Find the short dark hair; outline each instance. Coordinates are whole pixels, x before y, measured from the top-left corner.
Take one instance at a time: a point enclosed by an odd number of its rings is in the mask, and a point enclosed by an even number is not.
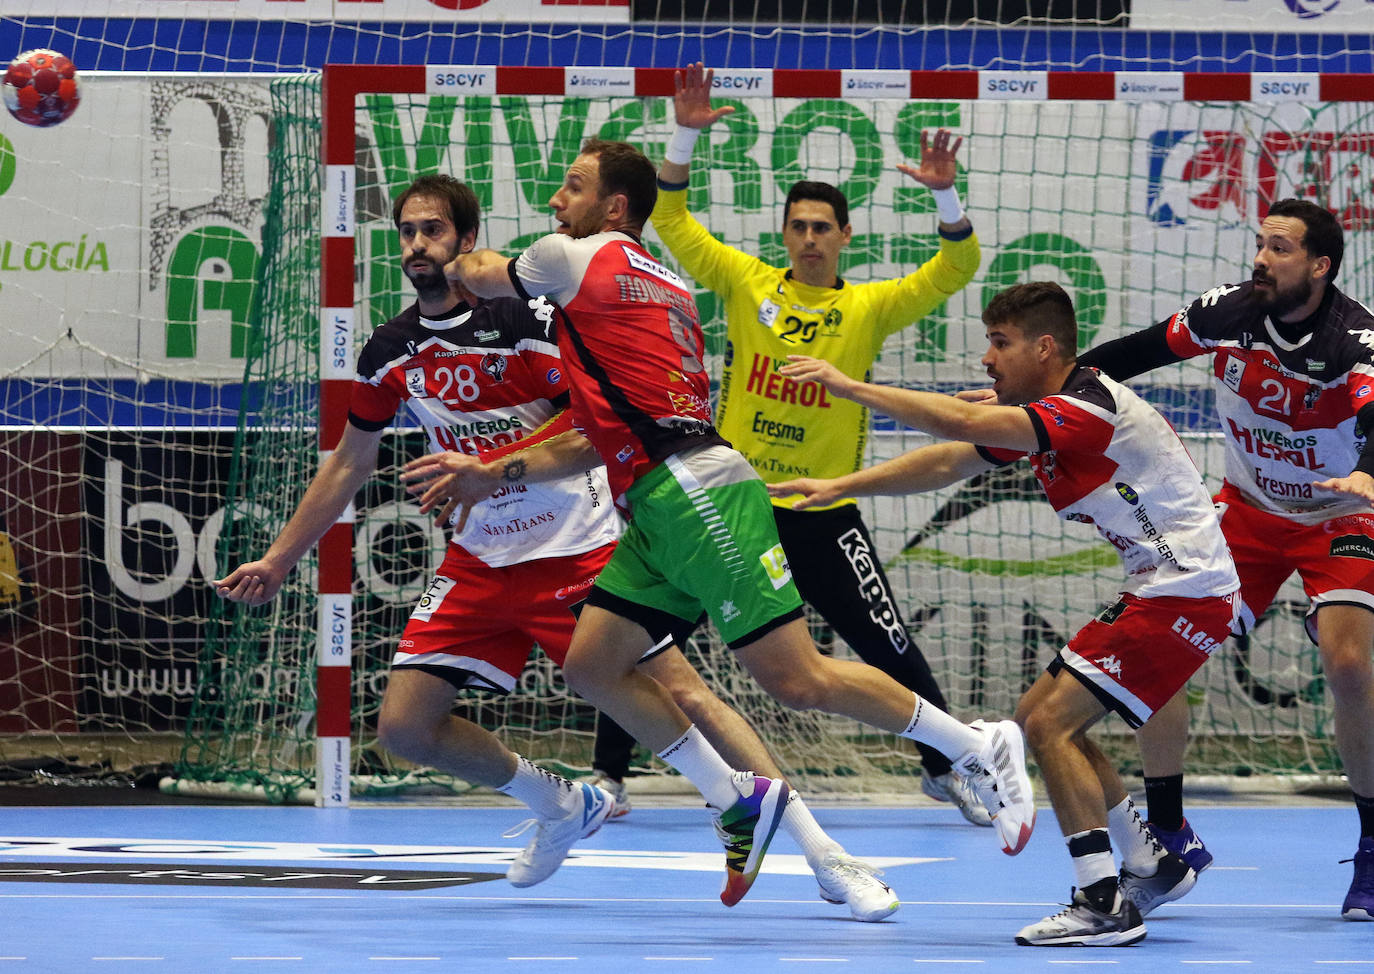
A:
[[[1324,256],[1330,258],[1330,270],[1326,278],[1328,282],[1333,281],[1343,258],[1343,231],[1340,223],[1330,211],[1309,201],[1292,198],[1276,201],[1269,210],[1267,215],[1299,219],[1304,223],[1305,231],[1301,244],[1309,254],[1318,257]]]
[[[982,319],[985,325],[1014,324],[1030,339],[1046,334],[1053,338],[1063,358],[1067,360],[1076,358],[1078,342],[1076,317],[1072,300],[1059,284],[1052,282],[1029,282],[1014,285],[995,295],[982,311]]]
[[[831,204],[839,229],[849,225],[848,201],[843,192],[834,186],[827,183],[815,181],[799,181],[792,186],[787,195],[784,208],[783,223],[786,224],[793,203],[802,200],[811,200]]]
[[[448,203],[451,220],[460,238],[469,233],[475,233],[480,225],[481,209],[475,193],[468,185],[446,174],[428,174],[419,177],[393,201],[393,222],[398,228],[401,221],[401,212],[407,200],[413,197],[427,198]]]
[[[581,154],[597,156],[601,198],[622,193],[627,199],[629,219],[636,225],[642,227],[648,220],[655,206],[657,197],[657,173],[652,162],[639,149],[625,142],[589,138],[582,146]]]

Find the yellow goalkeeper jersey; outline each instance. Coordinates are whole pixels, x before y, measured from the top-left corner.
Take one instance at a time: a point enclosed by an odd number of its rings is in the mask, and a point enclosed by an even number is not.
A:
[[[799,384],[777,372],[789,354],[801,354],[827,360],[852,377],[866,380],[886,338],[931,312],[971,280],[979,265],[980,249],[974,233],[955,241],[941,236],[939,251],[917,270],[899,279],[816,288],[792,279],[789,269],[775,267],[718,241],[686,210],[686,188],[666,189],[660,184],[657,204],[651,218],[658,235],[688,275],[723,298],[728,332],[716,422],[718,430],[747,458],[766,483],[798,477],[835,477],[856,471],[864,465],[870,418],[866,407],[829,395],[816,383]]]

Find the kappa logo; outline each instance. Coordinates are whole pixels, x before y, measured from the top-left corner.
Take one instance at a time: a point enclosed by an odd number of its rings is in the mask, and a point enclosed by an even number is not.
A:
[[[1121,677],[1123,670],[1122,662],[1114,654],[1110,654],[1094,661],[1102,671],[1117,678]]]

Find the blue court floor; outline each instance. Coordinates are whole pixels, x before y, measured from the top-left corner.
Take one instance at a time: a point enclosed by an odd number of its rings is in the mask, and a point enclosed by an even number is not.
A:
[[[1197,807],[1189,817],[1217,858],[1190,895],[1149,917],[1147,939],[1131,948],[1025,948],[1012,942],[1018,928],[1058,909],[1072,884],[1068,857],[1051,812],[1042,808],[1035,836],[1020,857],[1003,856],[990,830],[970,827],[948,808],[817,808],[817,818],[851,853],[883,865],[904,906],[889,921],[855,923],[846,908],[823,903],[796,847],[781,832],[753,892],[733,910],[717,900],[723,860],[703,808],[639,808],[585,841],[556,875],[540,886],[518,891],[503,880],[505,867],[526,839],[501,836],[525,816],[515,807],[356,806],[348,809],[236,806],[0,807],[0,972],[375,972],[587,970],[611,972],[788,971],[1196,971],[1199,967],[1263,971],[1374,970],[1374,924],[1343,921],[1338,908],[1350,881],[1356,831],[1353,809],[1336,803],[1323,807]]]

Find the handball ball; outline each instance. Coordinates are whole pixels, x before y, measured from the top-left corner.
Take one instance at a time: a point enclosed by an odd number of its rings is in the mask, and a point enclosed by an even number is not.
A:
[[[7,110],[20,122],[39,127],[54,125],[66,119],[75,111],[80,99],[75,67],[66,56],[48,49],[34,49],[21,54],[10,63],[0,86]]]

